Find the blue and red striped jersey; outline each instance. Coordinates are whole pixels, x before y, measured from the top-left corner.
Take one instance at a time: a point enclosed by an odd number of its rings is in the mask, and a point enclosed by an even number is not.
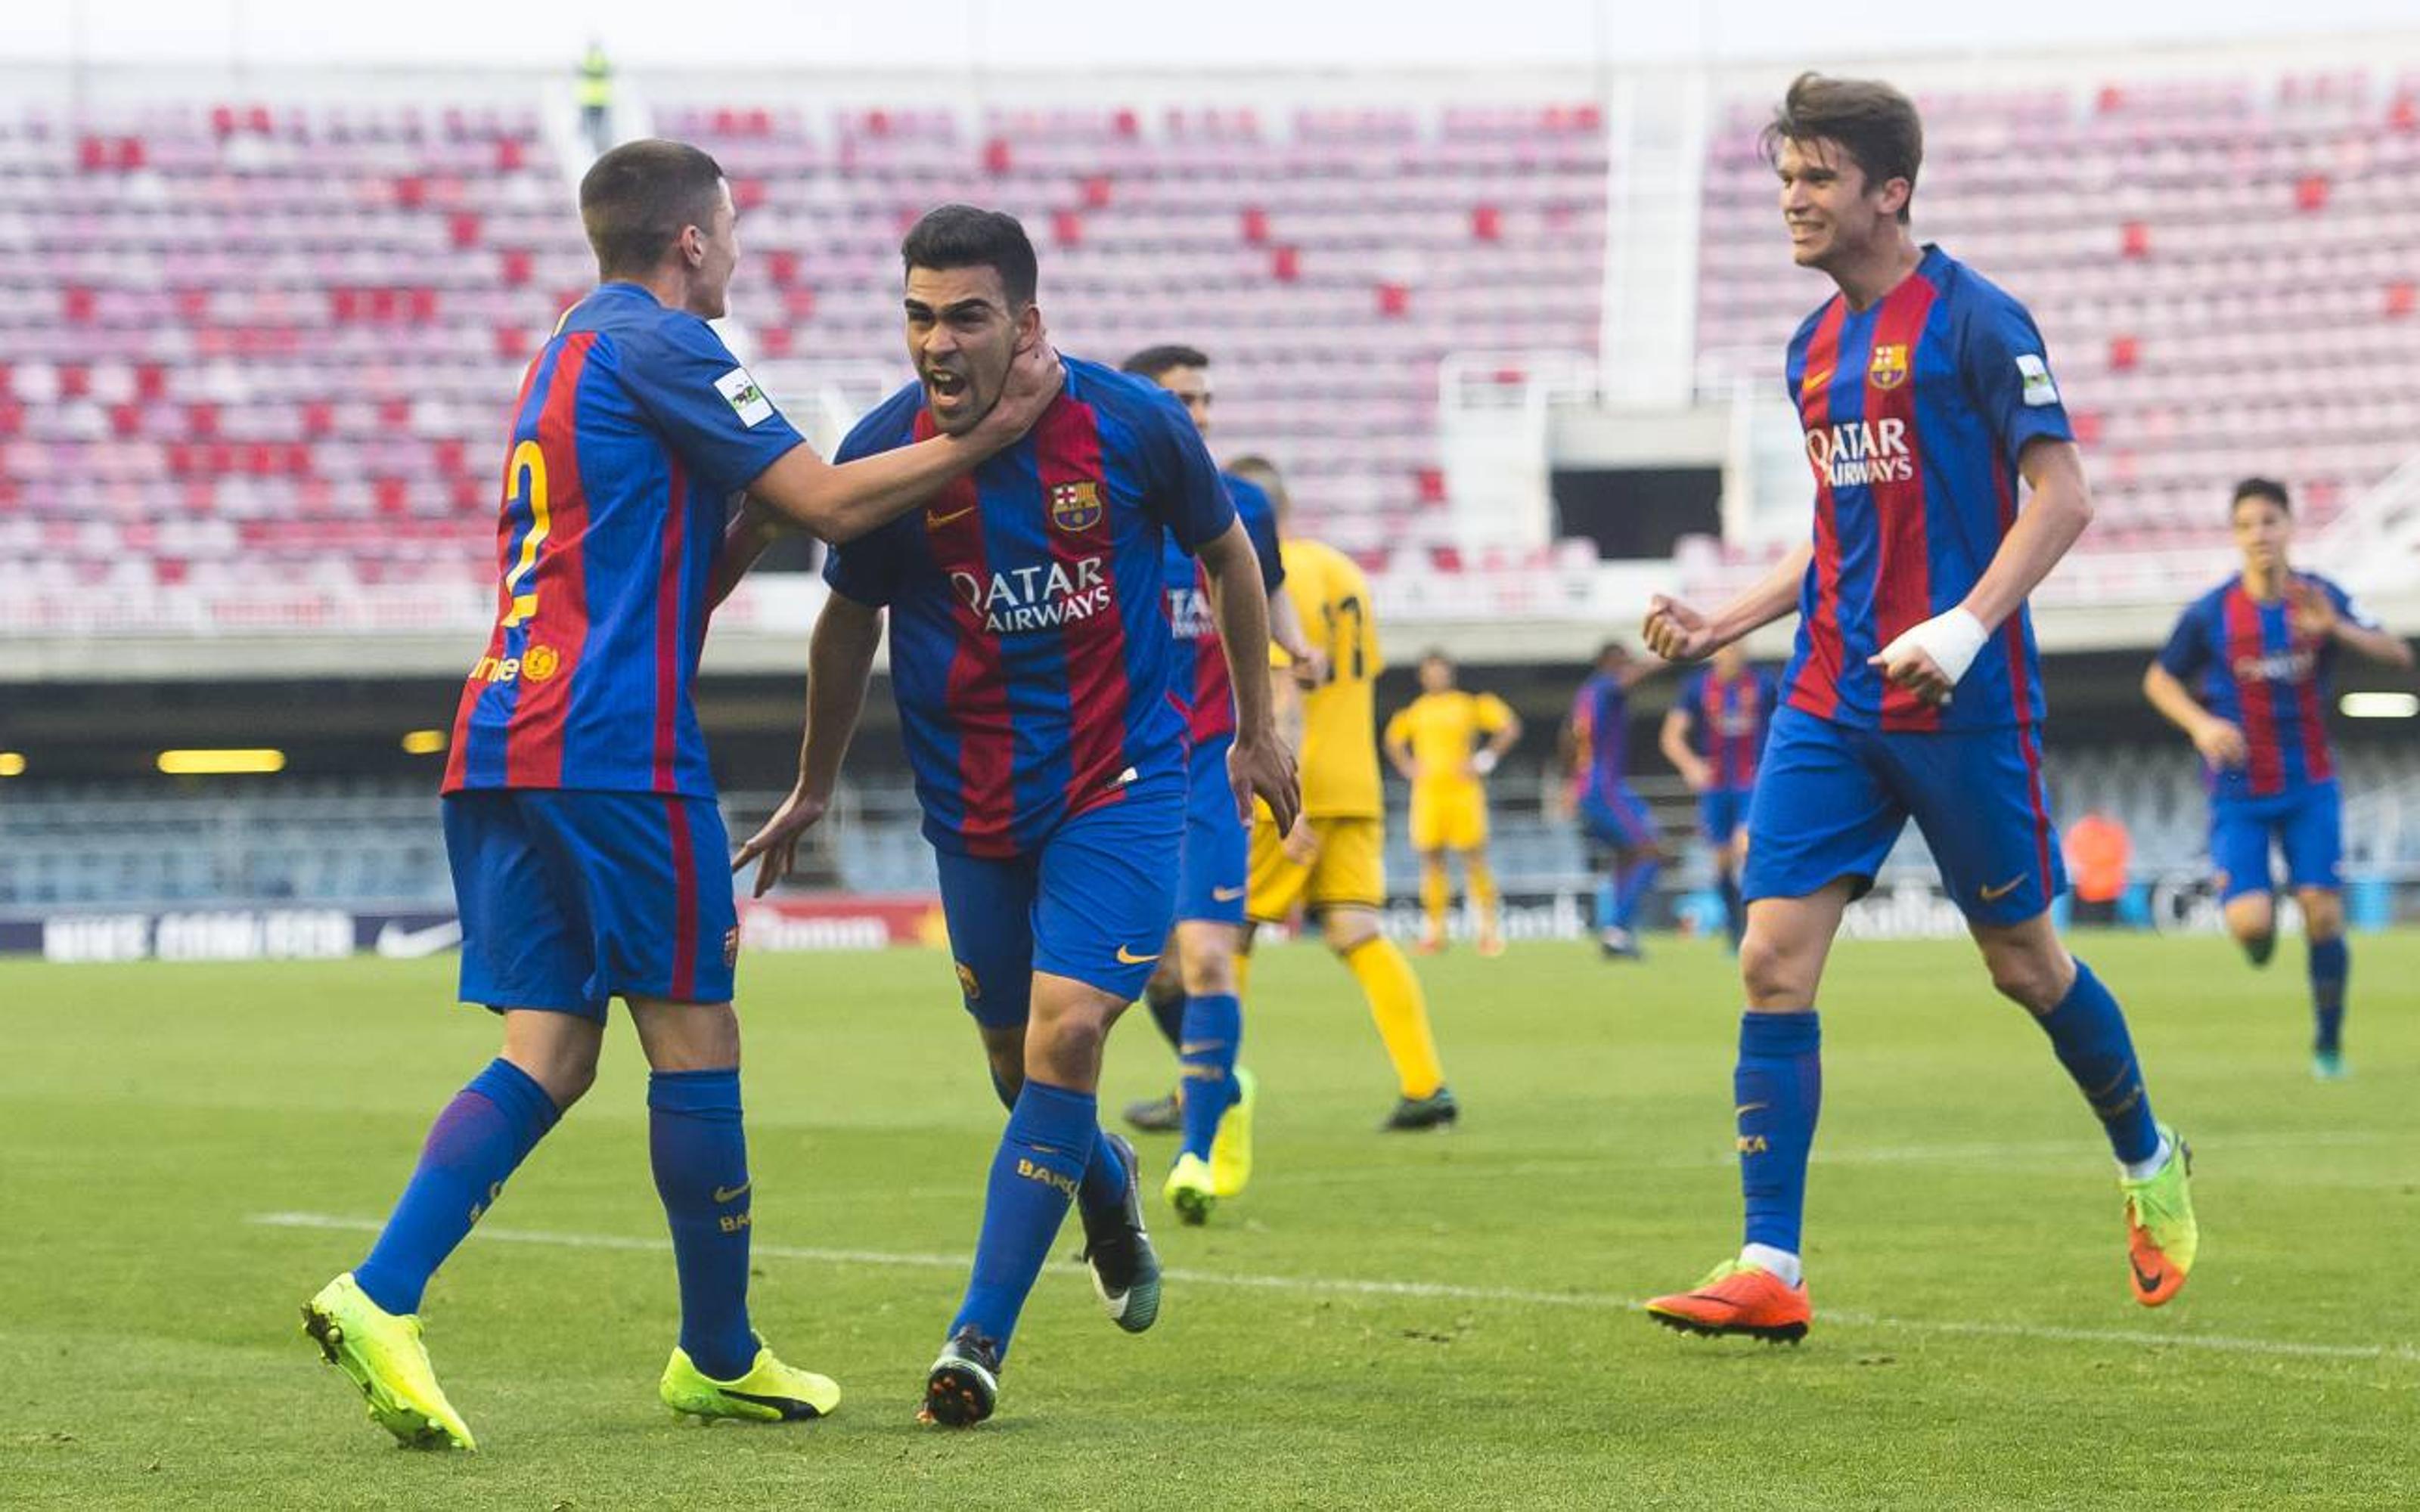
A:
[[[2315,637],[2296,625],[2288,595],[2266,601],[2252,596],[2239,574],[2184,609],[2157,663],[2188,687],[2211,712],[2240,727],[2249,756],[2244,766],[2211,772],[2212,792],[2223,797],[2266,797],[2330,779],[2334,773],[2324,715],[2336,653],[2335,641]],[[2297,573],[2296,579],[2324,594],[2338,615],[2366,628],[2376,625],[2336,583],[2316,575]]]
[[[1713,769],[1713,786],[1723,789],[1744,790],[1752,787],[1778,694],[1777,681],[1772,671],[1750,667],[1732,679],[1720,678],[1711,667],[1699,669],[1683,684],[1676,705],[1689,712],[1693,745]]]
[[[1627,688],[1620,676],[1600,671],[1587,679],[1575,694],[1569,724],[1577,746],[1578,764],[1574,787],[1581,796],[1620,791],[1625,783],[1626,755]]]
[[[1978,656],[1947,707],[1937,708],[1885,682],[1867,659],[1908,628],[1961,603],[1982,575],[2016,517],[2020,453],[2035,439],[2071,440],[2072,434],[2034,320],[2017,301],[1929,243],[1916,270],[1870,308],[1854,312],[1838,294],[1804,322],[1790,344],[1786,372],[1790,393],[1799,411],[1815,486],[1813,557],[1804,582],[1796,650],[1781,683],[1790,706],[1846,725],[1892,731],[1968,730],[2038,721],[2044,712],[2029,611],[2012,614]]]
[[[1211,608],[1206,571],[1192,553],[1171,538],[1164,554],[1169,617],[1178,647],[1180,694],[1189,705],[1189,738],[1196,746],[1233,734],[1237,724],[1233,680]],[[1275,595],[1285,582],[1274,509],[1265,492],[1250,482],[1229,472],[1220,475],[1259,561],[1265,594]]]
[[[1182,782],[1187,748],[1187,697],[1166,605],[1164,554],[1168,538],[1196,550],[1231,528],[1235,511],[1196,429],[1176,399],[1151,382],[1071,357],[1064,390],[1026,438],[929,499],[924,508],[830,552],[824,572],[833,591],[858,603],[890,609],[891,677],[928,838],[939,848],[984,857],[1021,855],[1041,844],[1063,819],[1119,800],[1131,786],[1165,777]],[[843,461],[903,446],[935,433],[918,385],[908,385],[857,424],[836,455]]]
[[[691,692],[710,613],[706,595],[733,496],[802,440],[704,320],[663,305],[640,285],[605,283],[567,312],[526,373],[513,418],[498,532],[498,620],[458,706],[442,789],[564,788],[714,796],[714,787]]]

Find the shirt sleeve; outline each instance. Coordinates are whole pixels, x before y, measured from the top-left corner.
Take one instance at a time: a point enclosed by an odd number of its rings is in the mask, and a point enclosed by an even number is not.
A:
[[[1186,550],[1194,551],[1225,533],[1236,517],[1235,506],[1193,423],[1173,396],[1160,392],[1145,400],[1137,418],[1147,462],[1146,511],[1167,527]]]
[[[804,440],[707,324],[694,317],[673,311],[652,332],[634,341],[620,374],[622,382],[694,473],[729,489],[745,486]]]
[[[2203,604],[2195,604],[2181,616],[2156,659],[2160,667],[2180,681],[2190,681],[2209,664],[2211,657],[2210,639],[2206,631],[2206,616]]]
[[[876,608],[888,606],[896,594],[900,567],[901,526],[921,520],[921,513],[912,513],[844,545],[828,546],[823,569],[824,581],[835,592],[860,604]],[[868,417],[853,428],[834,454],[835,465],[887,450],[878,438],[882,429],[876,417]]]
[[[1391,746],[1401,741],[1408,744],[1413,735],[1412,709],[1408,706],[1392,715],[1388,721],[1382,735],[1382,744]]]
[[[1962,380],[1992,427],[2007,460],[2014,466],[2026,444],[2039,438],[2071,441],[2074,435],[2047,360],[2046,345],[2025,307],[1997,290],[1990,290],[1970,304],[1962,326],[1960,363]]]
[[[2314,579],[2339,617],[2364,629],[2378,630],[2382,627],[2380,622],[2343,588],[2332,579],[2321,577]]]
[[[1478,728],[1483,733],[1491,735],[1509,727],[1512,720],[1512,715],[1509,705],[1499,697],[1491,693],[1482,695],[1478,702],[1477,716]]]
[[[1249,482],[1222,474],[1238,517],[1244,524],[1260,564],[1265,592],[1274,594],[1284,585],[1285,575],[1273,506],[1264,491]]]

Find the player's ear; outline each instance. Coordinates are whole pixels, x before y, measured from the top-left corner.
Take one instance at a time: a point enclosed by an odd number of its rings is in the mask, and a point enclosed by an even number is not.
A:
[[[1042,313],[1037,301],[1028,301],[1013,318],[1015,332],[1015,350],[1019,353],[1027,351],[1040,339],[1044,327]]]

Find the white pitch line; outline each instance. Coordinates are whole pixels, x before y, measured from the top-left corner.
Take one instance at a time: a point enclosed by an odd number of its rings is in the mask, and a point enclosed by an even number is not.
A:
[[[1822,1321],[1854,1327],[1955,1335],[2168,1348],[2233,1354],[2420,1363],[2420,1349],[2412,1346],[2350,1345],[2212,1335],[2166,1334],[2142,1329],[2101,1329],[1944,1319],[1914,1319],[1826,1309]],[[1638,1311],[1643,1304],[1637,1300],[1602,1293],[1559,1292],[1416,1281],[1241,1273],[1170,1268],[1165,1277],[1185,1284],[1285,1292],[1432,1299],[1620,1312]],[[757,1242],[752,1246],[754,1256],[827,1264],[963,1271],[971,1263],[967,1255],[790,1246]],[[507,1243],[654,1253],[670,1250],[668,1239],[513,1229],[481,1226],[473,1236]],[[250,1222],[263,1227],[375,1234],[384,1226],[377,1220],[288,1211],[252,1215]]]

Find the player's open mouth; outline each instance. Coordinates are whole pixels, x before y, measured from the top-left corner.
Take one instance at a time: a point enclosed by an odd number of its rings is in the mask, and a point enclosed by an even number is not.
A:
[[[964,396],[968,388],[965,379],[956,374],[939,370],[928,370],[924,376],[924,382],[930,395],[937,400],[950,400]]]

